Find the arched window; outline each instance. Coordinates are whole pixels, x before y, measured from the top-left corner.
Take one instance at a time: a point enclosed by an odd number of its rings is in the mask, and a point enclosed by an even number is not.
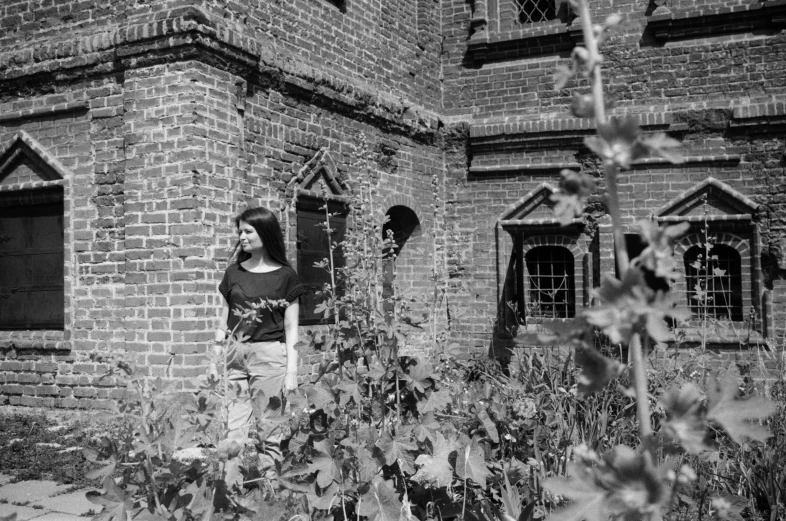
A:
[[[740,255],[733,247],[721,244],[714,244],[707,253],[703,246],[697,245],[688,249],[684,255],[688,302],[693,314],[699,318],[708,317],[722,320],[743,321],[742,292],[742,265]]]
[[[575,314],[575,298],[574,259],[573,255],[567,248],[559,246],[539,246],[527,251],[525,258],[529,289],[528,293],[527,314],[531,317],[554,318],[572,318]]]

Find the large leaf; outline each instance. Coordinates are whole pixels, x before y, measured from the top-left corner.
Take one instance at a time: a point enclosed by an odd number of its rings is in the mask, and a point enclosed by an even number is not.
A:
[[[466,445],[459,453],[456,462],[456,472],[459,477],[465,479],[471,479],[482,488],[486,489],[486,478],[490,473],[485,462],[483,449],[477,443],[473,442]]]
[[[731,370],[711,380],[708,390],[708,405],[707,418],[716,421],[729,435],[736,443],[742,443],[745,438],[758,441],[766,441],[772,434],[768,428],[753,422],[765,419],[774,413],[777,405],[772,401],[762,397],[753,397],[745,399],[737,399],[738,387],[736,370]]]
[[[416,365],[412,365],[408,367],[407,372],[404,377],[413,387],[413,388],[422,393],[425,393],[425,390],[433,385],[433,381],[432,377],[433,373],[433,369],[427,361],[418,359]]]
[[[336,480],[340,480],[340,475],[333,458],[333,451],[332,440],[328,438],[319,442],[314,442],[314,447],[317,451],[317,455],[312,458],[312,462],[308,466],[308,472],[317,472],[317,484],[322,488],[326,488]]]
[[[399,500],[392,486],[377,475],[371,483],[368,492],[362,496],[359,502],[357,511],[359,515],[368,517],[369,521],[400,521],[402,510],[402,504]]]
[[[432,411],[438,412],[444,410],[446,406],[452,403],[452,399],[449,391],[445,388],[436,391],[432,391],[427,400],[418,402],[418,411],[422,414]]]
[[[376,445],[383,453],[386,466],[398,462],[400,469],[408,474],[413,474],[414,470],[413,466],[414,460],[413,452],[418,448],[406,442],[408,440],[393,438],[390,434],[385,433],[382,438],[378,441]]]
[[[428,439],[433,443],[436,441],[435,434],[440,427],[440,423],[435,418],[432,411],[418,417],[418,423],[414,426],[413,433],[418,441],[422,442]]]
[[[447,440],[438,430],[435,434],[435,441],[433,445],[433,453],[430,455],[426,454],[422,454],[417,457],[415,464],[420,466],[419,470],[411,479],[418,482],[435,483],[437,488],[450,485],[453,480],[453,468],[449,460],[450,456],[458,447],[458,443],[454,440]]]

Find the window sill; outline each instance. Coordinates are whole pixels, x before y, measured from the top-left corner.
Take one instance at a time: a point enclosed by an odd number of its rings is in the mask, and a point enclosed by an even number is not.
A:
[[[663,43],[670,41],[714,36],[765,29],[778,30],[786,26],[786,0],[770,0],[756,4],[748,4],[725,7],[708,7],[670,11],[666,8],[656,10],[651,16],[647,17],[647,29],[651,31],[657,41]]]
[[[15,331],[0,331],[0,348],[5,349],[22,349],[45,350],[71,350],[71,342],[65,339],[65,332],[61,330],[17,330]]]
[[[491,33],[486,30],[476,31],[469,40],[468,51],[476,65],[480,65],[486,62],[503,61],[547,55],[555,55],[563,51],[570,51],[582,38],[581,28],[575,23],[568,25],[560,20],[535,23],[517,30]]]

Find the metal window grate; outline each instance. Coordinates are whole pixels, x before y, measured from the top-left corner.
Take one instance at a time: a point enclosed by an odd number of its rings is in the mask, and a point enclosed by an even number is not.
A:
[[[526,255],[526,264],[528,275],[530,301],[528,307],[528,315],[533,317],[552,318],[572,318],[575,313],[575,298],[574,259],[572,253],[564,247],[556,246],[539,246],[528,251]]]
[[[526,24],[552,20],[557,17],[557,8],[555,0],[516,0],[515,5],[517,9],[517,19],[519,24]]]
[[[720,320],[728,320],[739,321],[743,320],[742,305],[741,261],[739,253],[731,246],[716,244],[709,251],[709,260],[702,246],[693,246],[684,254],[684,259],[686,274],[687,294],[691,311],[694,315],[701,318],[706,313],[708,317]]]

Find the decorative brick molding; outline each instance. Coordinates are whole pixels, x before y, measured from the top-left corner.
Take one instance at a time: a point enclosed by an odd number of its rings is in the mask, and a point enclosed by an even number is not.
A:
[[[786,126],[786,99],[779,97],[764,101],[754,102],[744,105],[737,106],[733,108],[732,118],[729,123],[731,130],[742,132],[749,134],[775,134],[783,131]]]
[[[659,218],[668,216],[683,217],[691,210],[702,204],[701,197],[714,195],[735,210],[735,214],[721,213],[714,213],[707,215],[708,219],[728,220],[729,215],[755,215],[759,207],[753,200],[714,178],[709,176],[704,181],[685,191],[671,201],[660,207],[654,214]]]
[[[13,109],[13,103],[0,105],[0,124],[16,120],[43,117],[50,117],[58,114],[89,109],[89,102],[85,100],[57,103],[50,105],[39,106],[22,109]]]
[[[729,6],[720,5],[672,11],[655,13],[647,18],[647,29],[652,32],[659,42],[705,37],[766,29],[780,30],[786,26],[786,0],[769,0],[759,3],[751,3]]]
[[[41,182],[61,180],[69,176],[68,170],[62,165],[58,159],[51,154],[25,131],[21,130],[0,152],[0,184],[9,173],[17,160],[24,156],[35,163],[40,170],[36,173],[48,177],[28,183],[32,186],[24,187],[20,186],[16,189],[24,189],[33,188],[32,184],[40,184]]]

